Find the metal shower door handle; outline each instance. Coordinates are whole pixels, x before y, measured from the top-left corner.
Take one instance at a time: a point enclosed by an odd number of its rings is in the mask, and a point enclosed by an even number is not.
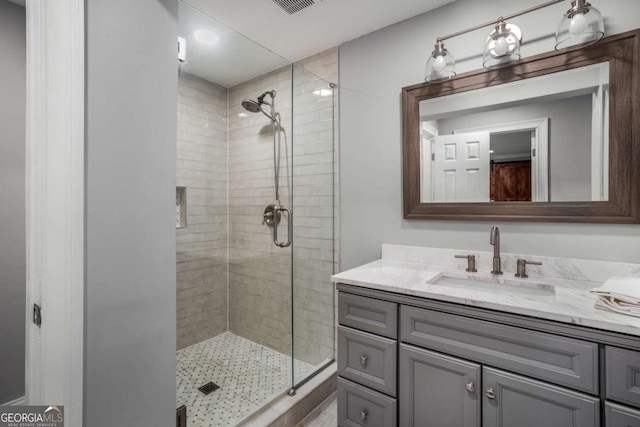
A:
[[[282,212],[286,212],[287,224],[288,234],[286,242],[278,242],[278,228],[276,224],[274,227],[273,235],[274,237],[274,244],[282,248],[289,247],[292,242],[292,223],[291,212],[287,207],[280,206],[275,209],[276,214],[281,214]]]

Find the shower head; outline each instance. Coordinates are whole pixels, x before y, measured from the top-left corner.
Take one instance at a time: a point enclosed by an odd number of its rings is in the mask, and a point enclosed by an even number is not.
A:
[[[261,105],[257,102],[253,100],[246,99],[241,102],[244,109],[248,111],[253,113],[257,113],[262,112],[262,110]]]
[[[273,111],[274,107],[273,99],[274,99],[277,93],[273,90],[264,93],[257,98],[257,101],[246,99],[241,102],[241,104],[245,110],[254,113],[262,113],[272,121],[276,121],[276,116]],[[268,105],[271,109],[271,113],[266,112],[263,108],[262,105]],[[272,103],[267,102],[263,99],[268,95],[272,98]]]

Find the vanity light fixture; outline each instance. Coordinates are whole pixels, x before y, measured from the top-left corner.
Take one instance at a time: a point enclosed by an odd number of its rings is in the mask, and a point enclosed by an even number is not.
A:
[[[456,76],[455,67],[455,60],[453,56],[444,46],[443,40],[439,38],[436,43],[433,51],[426,64],[425,79],[428,82],[452,78]]]
[[[585,0],[572,0],[572,7],[565,14],[558,25],[556,35],[556,41],[555,50],[561,50],[567,48],[572,48],[583,47],[596,42],[604,36],[604,22],[601,12]]]
[[[486,41],[483,56],[483,66],[486,68],[494,68],[514,62],[520,59],[520,46],[522,38],[521,30],[515,24],[507,24],[501,16],[496,24],[495,28],[489,35]]]
[[[516,25],[505,23],[508,20],[567,0],[551,0],[546,2],[512,14],[501,17],[496,20],[484,23],[438,38],[434,50],[429,57],[426,64],[425,79],[428,83],[452,78],[456,75],[454,58],[448,50],[443,47],[445,40],[489,26],[495,26],[486,41],[483,56],[483,67],[492,68],[509,64],[521,58],[520,49],[522,33]],[[555,49],[576,48],[597,42],[604,36],[604,26],[602,16],[598,10],[585,0],[571,0],[572,7],[564,15],[557,29]]]

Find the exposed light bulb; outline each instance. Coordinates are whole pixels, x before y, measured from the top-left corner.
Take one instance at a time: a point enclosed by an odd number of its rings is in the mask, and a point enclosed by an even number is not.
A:
[[[495,41],[495,45],[494,49],[497,56],[502,56],[508,53],[510,48],[509,43],[506,38],[507,37],[501,36]]]
[[[588,24],[587,19],[583,13],[576,13],[572,18],[569,25],[569,32],[573,35],[578,35],[584,32],[587,28]]]
[[[446,61],[443,55],[438,55],[435,59],[433,67],[435,71],[440,72],[442,72],[446,67]]]

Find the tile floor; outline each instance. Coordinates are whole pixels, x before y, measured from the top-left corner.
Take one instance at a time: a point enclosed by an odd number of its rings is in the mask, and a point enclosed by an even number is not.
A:
[[[210,427],[233,426],[291,387],[291,357],[255,343],[229,332],[227,332],[210,339],[183,349],[177,352],[177,406],[186,405],[188,423],[189,427]],[[296,378],[311,374],[317,367],[295,359]],[[207,396],[202,393],[197,388],[211,381],[221,387]]]

